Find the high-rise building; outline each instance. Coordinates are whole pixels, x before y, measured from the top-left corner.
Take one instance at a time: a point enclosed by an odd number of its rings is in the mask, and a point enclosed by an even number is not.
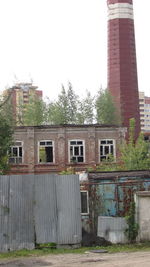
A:
[[[123,126],[129,127],[129,122],[130,118],[135,118],[136,122],[135,131],[137,137],[140,131],[140,125],[139,102],[138,88],[137,69],[136,57],[135,40],[134,26],[133,9],[133,5],[132,0],[107,0],[108,8],[108,87],[113,97],[118,110],[120,114]]]
[[[144,92],[139,92],[139,100],[140,114],[141,130],[143,132],[150,132],[150,97],[145,96]]]
[[[12,105],[14,117],[16,121],[17,125],[21,125],[23,108],[25,105],[29,103],[29,98],[33,96],[33,97],[37,97],[38,99],[42,99],[43,92],[40,90],[36,90],[39,88],[31,83],[17,83],[12,87],[8,89],[6,89],[3,93],[3,95],[7,95],[10,94],[10,100]]]

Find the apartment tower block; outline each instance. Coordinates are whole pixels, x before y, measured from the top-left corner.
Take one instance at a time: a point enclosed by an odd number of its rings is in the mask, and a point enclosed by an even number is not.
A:
[[[25,105],[29,103],[29,101],[30,97],[34,97],[40,100],[41,99],[42,99],[43,94],[42,90],[38,90],[38,87],[33,85],[32,83],[16,83],[14,86],[8,89],[6,89],[3,93],[4,96],[8,96],[6,95],[10,94],[10,101],[12,105],[13,109],[13,115],[16,122],[17,126],[22,125],[22,123],[23,113],[25,109]]]

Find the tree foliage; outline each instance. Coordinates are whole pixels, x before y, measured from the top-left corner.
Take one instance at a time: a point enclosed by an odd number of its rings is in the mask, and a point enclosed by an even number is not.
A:
[[[8,94],[9,95],[4,96],[1,96],[0,101],[0,113],[2,118],[3,116],[3,119],[7,121],[7,122],[10,126],[14,126],[16,123],[13,113],[13,108],[11,100],[11,89]]]
[[[92,124],[94,121],[94,98],[89,91],[86,91],[86,95],[80,103],[80,105],[79,110],[77,115],[79,120],[81,121],[81,124]]]
[[[97,96],[95,105],[96,107],[96,117],[97,123],[111,125],[115,125],[120,124],[120,120],[119,115],[117,112],[117,110],[113,101],[113,99],[108,89],[105,90],[101,89],[100,89]]]
[[[127,235],[128,240],[130,243],[134,243],[135,242],[138,235],[139,226],[136,222],[135,217],[135,202],[133,202],[135,201],[131,202],[129,210],[125,217],[128,227],[125,231],[126,237]]]
[[[22,113],[21,117],[22,119],[21,124],[25,125],[26,126],[36,126],[44,124],[46,120],[46,105],[43,100],[39,99],[36,95],[32,95],[29,97],[29,101],[28,103],[23,105],[22,108]]]
[[[77,115],[79,101],[78,103],[78,97],[75,93],[75,91],[74,91],[71,83],[69,81],[68,88],[67,96],[68,108],[68,121],[70,124],[75,123],[77,123]]]
[[[12,115],[11,110],[8,109],[8,107],[10,108],[9,98],[7,98],[7,101],[4,100],[0,102],[0,174],[4,174],[6,170],[7,170],[9,166],[8,161],[8,150],[11,144],[12,140],[13,128],[13,124]]]
[[[50,102],[48,106],[48,122],[51,124],[65,124],[69,123],[69,115],[68,111],[69,107],[67,93],[63,85],[60,94],[58,96],[58,100],[53,102]]]
[[[118,150],[120,154],[119,161],[115,162],[113,158],[109,157],[106,161],[100,162],[102,163],[98,166],[96,168],[97,171],[116,171],[137,170],[146,170],[150,169],[150,147],[149,142],[144,141],[144,134],[142,133],[141,132],[136,142],[134,137],[135,133],[135,119],[130,119],[129,135],[129,139],[128,141],[124,140],[124,142],[120,147],[119,145]]]
[[[18,124],[27,125],[31,125],[56,124],[90,124],[94,123],[107,124],[111,125],[118,124],[118,118],[116,110],[111,96],[107,90],[100,90],[97,96],[93,97],[89,91],[86,92],[86,96],[82,99],[80,99],[73,89],[72,85],[69,81],[67,90],[62,84],[61,92],[55,101],[49,101],[49,103],[43,102],[45,101],[40,100],[34,96],[30,97],[29,103],[20,108],[21,107],[17,107],[21,110],[21,123]]]
[[[29,125],[58,124],[89,124],[96,123],[113,125],[117,125],[119,122],[118,116],[111,96],[107,90],[99,90],[97,96],[92,96],[90,92],[86,91],[85,97],[81,99],[75,92],[73,88],[71,83],[69,81],[67,90],[62,84],[61,92],[58,95],[57,99],[54,101],[50,101],[47,103],[35,97],[30,97],[29,103],[21,107],[22,112],[21,113],[21,118],[23,117],[21,124],[24,125]]]
[[[144,140],[144,136],[143,133],[140,134],[136,142],[134,137],[135,127],[135,119],[130,119],[129,137],[129,141],[125,143],[121,146],[121,160],[123,161],[124,165],[127,170],[139,170],[150,169],[150,161],[149,148],[149,144]]]
[[[54,124],[73,124],[77,123],[78,102],[78,97],[75,93],[72,87],[71,83],[69,83],[68,86],[68,90],[65,89],[63,85],[60,93],[58,96],[58,99],[54,102],[50,102],[48,108],[48,122]]]

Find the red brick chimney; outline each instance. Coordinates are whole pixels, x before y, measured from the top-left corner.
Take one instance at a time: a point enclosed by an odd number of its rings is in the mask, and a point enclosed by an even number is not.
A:
[[[139,102],[138,88],[137,69],[136,56],[135,41],[134,26],[133,9],[133,5],[132,0],[107,0],[108,8],[108,89],[110,90],[122,119],[122,125],[128,127],[130,118],[135,118],[136,122],[136,127],[135,131],[137,137],[140,131],[140,125]]]

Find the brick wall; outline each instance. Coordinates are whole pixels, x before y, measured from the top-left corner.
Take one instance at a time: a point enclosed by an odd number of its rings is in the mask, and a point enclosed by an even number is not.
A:
[[[114,140],[117,155],[117,147],[124,139],[126,128],[121,127],[109,126],[103,127],[99,125],[65,125],[63,126],[52,126],[16,127],[14,135],[14,141],[23,141],[23,155],[21,164],[12,164],[10,172],[15,174],[26,173],[41,173],[58,172],[72,166],[78,171],[82,170],[86,170],[87,167],[93,166],[100,163],[99,154],[99,139],[110,139]],[[71,163],[69,156],[69,146],[68,144],[69,140],[83,140],[84,144],[84,162]],[[49,140],[53,141],[53,146],[54,158],[53,162],[49,163],[39,163],[39,157],[38,159],[39,151],[39,141],[43,140]]]
[[[122,125],[129,128],[129,120],[134,117],[136,121],[136,138],[140,131],[140,125],[139,102],[138,87],[137,68],[136,55],[135,40],[134,25],[132,0],[107,0],[108,6],[108,89],[110,90],[122,119]]]

